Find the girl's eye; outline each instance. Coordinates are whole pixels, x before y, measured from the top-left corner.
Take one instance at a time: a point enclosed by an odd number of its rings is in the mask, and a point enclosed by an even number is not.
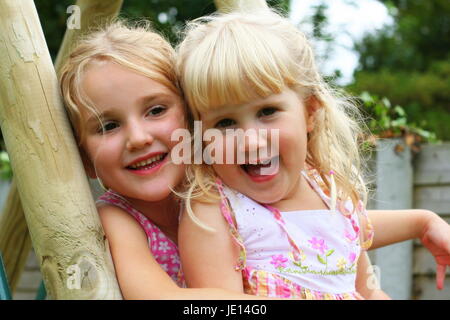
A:
[[[111,122],[106,122],[101,125],[98,130],[98,133],[102,133],[107,132],[113,130],[119,126],[118,123],[110,121]]]
[[[221,120],[216,123],[215,128],[225,128],[236,124],[236,122],[234,120],[226,118]]]
[[[163,113],[166,109],[166,107],[161,105],[157,105],[150,108],[150,109],[147,114],[151,116],[157,116]]]
[[[261,117],[266,117],[272,115],[277,112],[277,108],[273,107],[265,107],[258,112],[258,116]]]

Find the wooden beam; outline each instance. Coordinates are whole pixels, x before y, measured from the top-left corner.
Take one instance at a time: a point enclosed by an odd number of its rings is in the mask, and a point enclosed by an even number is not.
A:
[[[214,0],[215,5],[218,10],[224,13],[231,12],[237,10],[252,11],[255,9],[259,9],[268,8],[268,6],[265,0]]]
[[[3,209],[0,224],[0,250],[3,254],[8,278],[10,282],[11,290],[14,293],[22,272],[28,255],[31,248],[31,238],[30,238],[18,192],[15,184],[12,184],[9,191],[8,200]],[[55,68],[57,72],[63,64],[74,45],[78,41],[79,37],[89,32],[98,28],[100,24],[112,20],[118,16],[123,0],[79,0],[74,4],[79,8],[80,18],[80,22],[79,29],[67,29],[61,46],[57,56]]]
[[[46,44],[33,0],[2,0],[0,7],[0,124],[10,159],[36,255],[40,263],[41,270],[48,293],[53,299],[113,299],[121,297],[108,247],[90,191],[86,176],[79,174],[84,170],[72,132],[60,98],[56,74]]]
[[[29,253],[31,249],[31,239],[29,234],[20,200],[14,181],[11,184],[10,189],[15,191],[9,193],[4,207],[4,211],[0,218],[0,251],[3,256],[6,272],[8,278],[10,289],[13,293],[18,283]]]
[[[95,30],[116,18],[123,4],[123,0],[78,0],[75,5],[80,9],[80,28],[67,29],[55,62],[55,69],[58,71],[61,67],[81,36]],[[73,14],[77,14],[75,10]]]

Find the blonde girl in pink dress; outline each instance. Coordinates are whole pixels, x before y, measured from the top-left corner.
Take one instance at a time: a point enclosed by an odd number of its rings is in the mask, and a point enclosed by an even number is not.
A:
[[[97,207],[106,237],[105,245],[109,245],[122,295],[126,299],[247,299],[255,297],[221,289],[187,289],[181,271],[177,243],[177,232],[181,203],[172,192],[184,179],[184,166],[174,164],[169,155],[176,141],[171,141],[171,133],[176,129],[186,127],[185,109],[175,72],[175,52],[168,42],[143,23],[135,27],[118,22],[86,37],[77,44],[61,71],[60,83],[65,105],[74,129],[86,171],[91,178],[98,178],[108,190],[97,200]]]

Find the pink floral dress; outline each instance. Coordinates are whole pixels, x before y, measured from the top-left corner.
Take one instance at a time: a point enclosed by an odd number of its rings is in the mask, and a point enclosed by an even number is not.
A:
[[[144,230],[147,236],[150,252],[158,263],[175,282],[181,287],[185,287],[185,283],[181,269],[179,254],[177,245],[161,231],[158,227],[139,211],[134,208],[122,197],[111,190],[109,190],[97,199],[97,205],[102,203],[116,206],[127,212],[135,218]]]
[[[230,227],[230,231],[234,239],[240,247],[240,256],[235,270],[241,270],[244,282],[244,291],[249,294],[273,297],[312,299],[356,299],[355,286],[357,263],[361,250],[370,247],[373,236],[373,229],[361,202],[353,213],[351,201],[343,202],[338,201],[337,210],[305,210],[282,212],[267,205],[264,206],[241,194],[225,186],[219,180],[218,188],[222,198],[221,210]],[[306,180],[329,207],[331,202],[324,183],[314,169],[301,172]],[[360,221],[365,220],[365,230],[360,230]]]

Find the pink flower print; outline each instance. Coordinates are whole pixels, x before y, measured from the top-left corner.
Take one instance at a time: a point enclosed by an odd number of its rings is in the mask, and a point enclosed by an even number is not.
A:
[[[348,259],[350,263],[354,263],[356,259],[356,253],[352,252],[351,252],[348,257]]]
[[[274,280],[276,295],[278,297],[285,298],[289,298],[291,295],[290,289],[289,288],[282,280],[277,278],[277,279]]]
[[[272,255],[272,261],[270,263],[274,265],[275,268],[284,267],[282,268],[286,267],[286,265],[285,263],[289,260],[281,254],[279,255]]]
[[[176,264],[180,263],[179,262],[179,258],[176,254],[172,254],[170,257],[171,259],[171,263]]]
[[[357,224],[354,219],[351,219],[351,223],[354,230],[358,235],[359,233],[359,228]]]
[[[358,234],[354,234],[350,233],[347,229],[345,232],[345,237],[349,242],[353,242],[354,241],[358,238]]]
[[[166,241],[162,241],[159,246],[158,249],[159,250],[165,253],[167,251],[170,249],[169,243]]]
[[[326,244],[324,239],[318,239],[315,237],[314,237],[310,240],[307,241],[311,244],[311,245],[313,249],[318,250],[319,250],[320,254],[324,254],[325,250],[329,249],[328,248]]]

